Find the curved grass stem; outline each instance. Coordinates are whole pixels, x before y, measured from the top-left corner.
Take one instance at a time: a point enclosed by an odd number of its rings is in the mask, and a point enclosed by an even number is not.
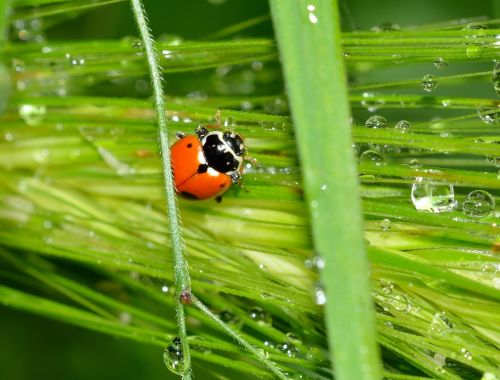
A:
[[[253,355],[274,374],[275,374],[277,378],[285,380],[289,378],[274,364],[274,363],[267,359],[263,353],[244,339],[235,331],[226,325],[216,314],[209,310],[207,306],[196,297],[192,295],[193,305],[199,309],[203,313],[211,319],[223,330],[228,334]]]
[[[183,380],[191,379],[190,349],[187,338],[184,306],[179,297],[183,291],[190,291],[190,279],[186,261],[184,257],[181,223],[179,217],[171,167],[170,151],[169,147],[165,99],[162,86],[162,78],[157,55],[154,47],[154,43],[147,22],[145,10],[141,0],[131,0],[132,10],[134,14],[143,44],[150,73],[154,96],[156,112],[163,173],[163,179],[165,191],[170,234],[171,238],[176,289],[177,289],[176,311],[179,337],[182,343],[184,361]]]

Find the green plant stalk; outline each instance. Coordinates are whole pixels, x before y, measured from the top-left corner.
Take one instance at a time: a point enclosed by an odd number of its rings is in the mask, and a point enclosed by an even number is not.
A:
[[[375,337],[374,311],[371,301],[366,254],[363,239],[361,209],[355,161],[352,150],[349,103],[344,66],[341,53],[340,30],[340,21],[336,2],[328,0],[300,0],[291,2],[286,0],[270,0],[271,10],[280,51],[296,134],[304,181],[305,193],[309,205],[315,250],[324,258],[325,265],[320,276],[326,289],[326,323],[331,354],[337,379],[380,379],[379,355]]]
[[[257,349],[240,336],[238,333],[229,327],[214,313],[209,310],[198,298],[193,295],[193,305],[197,307],[204,314],[211,319],[222,329],[246,349],[252,354],[264,365],[274,374],[280,379],[284,380],[288,379],[286,375],[272,362],[266,358],[262,351]]]
[[[147,23],[146,16],[141,0],[131,0],[132,8],[144,47],[152,82],[158,126],[158,133],[163,171],[163,178],[166,196],[166,202],[172,247],[176,289],[177,293],[176,306],[176,311],[179,334],[182,343],[184,363],[182,379],[191,380],[190,350],[187,336],[184,306],[179,298],[182,291],[191,291],[189,273],[183,250],[182,233],[173,181],[168,135],[165,99],[162,86],[162,79],[153,40]]]
[[[10,1],[12,0],[3,0],[0,4],[0,47],[6,42],[7,38],[7,34],[8,28],[7,29],[8,19],[8,12],[10,8]]]

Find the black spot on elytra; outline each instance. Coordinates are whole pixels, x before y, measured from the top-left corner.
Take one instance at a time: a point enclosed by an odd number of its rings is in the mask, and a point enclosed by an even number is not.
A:
[[[187,148],[192,148],[192,144],[190,142],[188,145],[187,143]]]
[[[224,188],[225,186],[224,182],[223,184],[222,182],[220,185],[220,188]]]
[[[208,169],[208,165],[204,164],[200,164],[197,171],[199,173],[206,173]]]
[[[178,194],[182,196],[182,197],[188,199],[195,200],[200,199],[197,196],[191,193],[184,191],[183,191]]]

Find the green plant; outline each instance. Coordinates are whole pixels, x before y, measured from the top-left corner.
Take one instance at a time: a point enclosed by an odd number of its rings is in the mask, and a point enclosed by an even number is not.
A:
[[[319,36],[304,34],[290,22],[290,31],[278,25],[287,14],[273,14],[291,102],[285,97],[277,44],[272,37],[221,40],[269,18],[264,16],[215,32],[210,40],[185,41],[175,36],[158,37],[157,48],[166,85],[167,122],[170,142],[178,130],[189,134],[198,124],[210,122],[219,108],[225,125],[242,133],[257,164],[246,169],[243,188],[232,189],[221,203],[180,201],[179,208],[195,306],[186,308],[186,326],[194,374],[206,378],[275,378],[266,365],[290,378],[332,379],[327,330],[342,329],[333,318],[323,323],[325,303],[339,307],[338,298],[326,297],[319,279],[324,263],[313,251],[311,225],[303,193],[301,167],[318,176],[318,163],[297,155],[295,132],[304,144],[308,128],[315,137],[325,128],[344,125],[343,139],[334,142],[346,161],[346,179],[353,175],[345,125],[350,101],[364,224],[354,223],[353,229],[362,227],[370,268],[377,337],[382,353],[382,376],[392,379],[443,378],[494,378],[498,373],[499,310],[498,251],[498,169],[500,153],[498,131],[500,67],[492,61],[498,57],[498,20],[470,20],[402,28],[386,23],[369,32],[349,31],[339,36],[349,78],[349,91],[337,113],[307,122],[311,106],[293,99],[298,87],[289,81],[324,76],[330,59],[299,76],[286,65],[309,60],[287,53],[287,37],[306,44]],[[158,153],[155,109],[161,111],[161,93],[155,107],[151,101],[145,43],[134,37],[112,40],[45,40],[45,34],[71,17],[117,1],[14,0],[0,5],[0,27],[10,26],[9,38],[0,48],[0,108],[5,104],[0,126],[0,302],[4,305],[86,328],[158,347],[158,361],[167,346],[167,366],[189,378],[190,365],[184,366],[174,339],[178,334],[179,288],[173,269],[172,242],[162,188],[162,169]],[[317,26],[330,21],[327,1],[300,7],[298,17],[317,17]],[[332,95],[327,84],[305,100],[332,101],[343,94],[341,68],[331,74],[339,88]],[[346,190],[333,180],[326,190],[342,192],[335,205],[348,207],[358,201],[355,183]],[[356,373],[356,361],[339,362],[339,375]],[[323,140],[311,154],[336,159]],[[318,227],[328,231],[330,214],[322,214]],[[350,337],[340,333],[334,342],[348,345]],[[288,106],[299,129],[293,132]],[[314,49],[314,54],[329,54],[327,47]],[[238,338],[254,355],[234,343]],[[304,187],[308,196],[312,195],[307,177]],[[325,244],[336,239],[323,233]],[[365,285],[353,290],[366,295]],[[355,304],[349,295],[344,304]],[[328,272],[321,276],[328,286]],[[368,354],[375,363],[376,351]],[[373,333],[368,323],[363,331]]]

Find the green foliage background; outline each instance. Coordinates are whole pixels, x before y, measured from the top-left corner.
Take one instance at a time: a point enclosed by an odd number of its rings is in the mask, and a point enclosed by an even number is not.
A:
[[[364,176],[365,211],[368,215],[365,229],[372,241],[380,241],[384,249],[422,249],[420,257],[413,263],[414,258],[402,255],[391,257],[374,249],[370,253],[371,261],[380,265],[374,270],[375,288],[384,277],[399,280],[401,294],[411,290],[408,284],[424,282],[427,287],[419,293],[421,306],[433,322],[433,312],[442,307],[458,311],[453,323],[472,337],[474,331],[465,325],[474,320],[485,329],[481,332],[490,338],[488,343],[481,338],[470,339],[470,344],[482,358],[478,367],[494,372],[499,362],[498,350],[493,343],[500,335],[498,331],[498,302],[498,290],[488,285],[489,278],[482,278],[481,267],[499,265],[495,256],[470,256],[457,248],[464,240],[467,248],[485,252],[498,240],[498,232],[487,225],[460,225],[447,214],[430,216],[413,211],[410,205],[379,198],[384,191],[383,185],[388,185],[385,191],[394,192],[403,199],[401,187],[409,186],[415,173],[406,166],[379,167],[362,162],[360,168]],[[161,359],[162,345],[141,344],[124,338],[116,338],[0,306],[0,325],[2,329],[0,343],[0,358],[1,376],[6,379],[61,378],[82,379],[177,378],[166,370]],[[249,193],[235,191],[223,204],[228,210],[215,205],[200,205],[182,204],[186,223],[199,224],[201,230],[204,223],[211,223],[221,240],[220,245],[206,249],[217,251],[220,256],[223,248],[226,244],[250,243],[255,239],[270,250],[280,244],[288,249],[279,250],[280,259],[302,262],[309,257],[310,246],[306,213],[295,210],[291,214],[285,205],[270,214],[278,226],[283,223],[283,232],[277,226],[278,235],[266,234],[266,226],[248,224],[238,237],[225,235],[225,222],[240,222],[232,210],[243,204],[264,218],[268,217],[268,202],[275,197],[294,202],[300,199],[294,142],[290,137],[288,120],[279,116],[249,115],[227,112],[225,116],[236,120],[239,127],[255,146],[256,158],[270,166],[274,165],[292,168],[292,173],[262,173],[248,180]],[[352,87],[361,86],[365,83],[382,83],[387,87],[379,90],[388,105],[392,102],[389,93],[408,97],[410,106],[378,111],[394,122],[401,119],[418,120],[422,123],[415,125],[416,130],[426,131],[425,121],[437,115],[441,117],[464,115],[476,112],[475,107],[486,103],[475,99],[491,99],[489,106],[498,105],[498,98],[492,90],[491,79],[492,58],[498,57],[498,50],[489,50],[489,59],[451,61],[446,71],[437,72],[432,65],[433,52],[427,52],[429,60],[403,65],[387,62],[379,67],[373,62],[348,67],[358,80]],[[267,1],[226,0],[220,6],[205,0],[169,2],[144,1],[150,17],[151,27],[157,37],[165,33],[178,35],[185,40],[211,41],[223,28],[269,13]],[[493,19],[500,18],[500,5],[498,1],[427,1],[407,3],[392,1],[349,0],[343,3],[342,14],[346,30],[354,27],[365,30],[387,21],[403,26],[427,24],[483,16]],[[135,39],[121,40],[125,36],[137,36],[136,29],[128,2],[122,2],[75,14],[75,18],[67,19],[67,13],[55,18],[55,26],[46,30],[47,42],[66,40],[70,42],[76,58],[86,54],[78,51],[77,42],[96,39],[119,39],[123,44],[113,42],[101,48],[104,53],[130,45]],[[414,144],[438,149],[444,144],[461,154],[442,178],[439,173],[427,173],[432,179],[461,179],[465,188],[456,194],[461,201],[467,191],[479,188],[488,190],[498,198],[498,176],[492,169],[484,175],[485,155],[495,155],[498,149],[487,143],[478,147],[461,139],[461,133],[468,128],[471,136],[498,138],[497,125],[487,125],[479,133],[476,126],[464,124],[456,126],[447,125],[451,134],[455,133],[460,137],[443,141],[437,136],[427,136]],[[184,96],[188,93],[212,86],[224,91],[224,84],[211,82],[215,68],[166,74],[166,90],[172,110],[188,115],[193,121],[180,128],[191,131],[196,123],[210,119],[217,108],[239,108],[245,98],[244,77],[235,75],[227,95],[193,106]],[[238,37],[267,39],[261,44],[250,40],[239,49],[230,44],[217,47],[213,66],[231,64],[232,53],[217,55],[236,48],[234,55],[239,59],[272,57],[263,75],[258,78],[255,91],[251,92],[252,103],[258,107],[269,103],[269,94],[282,94],[283,86],[274,46],[266,41],[273,38],[271,19],[237,33]],[[149,91],[138,90],[134,82],[119,84],[117,91],[112,82],[73,89],[81,96],[103,95],[136,98],[113,104],[115,117],[124,122],[139,123],[131,128],[132,149],[145,146],[155,148],[155,130],[150,128],[153,118],[148,100]],[[44,99],[30,99],[29,104],[38,102],[54,106],[53,121],[61,120],[71,125],[73,115],[101,121],[109,117],[103,109],[86,108],[92,101],[86,98],[76,98],[67,103],[56,97]],[[412,350],[401,347],[383,354],[388,370],[420,376],[434,372],[433,363],[424,357],[410,358],[404,356]],[[460,78],[450,81],[452,85],[441,82],[430,98],[423,99],[419,83],[421,76],[431,72],[436,75],[449,75],[465,73],[489,72],[477,80]],[[425,229],[408,238],[412,226],[404,223],[393,225],[393,230],[399,231],[388,242],[380,234],[380,219],[398,215]],[[88,182],[80,183],[81,178],[68,176],[66,183],[82,189],[92,185],[111,193],[129,190],[116,184],[111,184],[94,173],[86,177]],[[384,316],[378,325],[382,331],[399,322],[402,326],[400,332],[406,332],[405,328],[426,335],[428,325],[421,321]],[[6,170],[0,172],[0,199],[12,188],[18,174],[7,169],[9,160],[23,162],[23,156],[12,158],[7,151],[0,151]],[[385,134],[359,129],[354,133],[358,143],[366,143],[376,140],[380,143],[396,144],[404,142],[398,134]],[[200,379],[218,378],[214,373],[225,374],[234,379],[232,370],[194,359],[193,371]],[[155,205],[161,204],[161,192],[149,192],[157,184],[146,181],[145,188],[132,188],[133,197],[148,199]],[[351,93],[356,123],[361,126],[370,113],[359,106],[363,89]],[[55,263],[67,273],[78,273],[90,284],[98,276],[94,273],[81,272],[77,265],[54,259]],[[89,132],[85,137],[97,141],[96,145],[127,155],[127,146],[115,146],[107,140]],[[0,284],[17,284],[18,278],[12,277],[12,263],[3,259],[0,268],[3,280]],[[478,273],[469,276],[469,283],[452,272],[464,262],[474,266]],[[284,306],[285,300],[271,297],[261,303],[267,304],[278,322],[284,318],[277,309]],[[482,375],[478,369],[464,368],[458,363],[449,378],[455,378],[463,371],[465,377],[478,378]],[[310,278],[288,279],[271,290],[280,295],[287,283],[304,281],[303,288],[313,284],[316,279],[312,274]],[[301,299],[300,307],[305,310],[316,310],[312,295],[305,292],[293,296]],[[217,265],[200,259],[197,263],[215,278],[217,274]],[[448,341],[450,351],[460,351],[467,336]],[[443,98],[460,97],[462,104],[457,98],[450,112],[441,106]],[[55,296],[50,292],[46,293],[24,279],[20,283],[37,294]],[[131,303],[149,310],[156,310],[153,302],[134,299]],[[401,273],[399,279],[393,271],[398,265],[409,270],[413,265],[417,274]],[[306,320],[303,325],[317,323],[317,335],[324,335],[325,331],[320,320]],[[12,235],[0,235],[0,243],[5,247],[12,247]],[[387,182],[382,181],[370,187],[370,175],[385,177]],[[7,65],[19,52],[3,52]],[[431,350],[432,343],[417,340],[424,352]],[[422,161],[429,164],[446,162],[423,156]],[[154,171],[157,164],[146,162],[141,169]],[[15,94],[14,102],[21,105],[26,94]],[[118,257],[120,248],[128,252],[128,246],[109,247]],[[404,336],[395,341],[385,340],[388,346],[405,341],[408,337]],[[297,232],[289,237],[285,229],[292,224]],[[190,65],[203,64],[194,57],[187,57]],[[158,307],[165,316],[173,317],[164,305]],[[268,128],[268,122],[286,126],[281,129]],[[17,245],[33,249],[36,245],[27,241]],[[412,79],[413,83],[387,85],[392,82]],[[441,255],[435,256],[431,250],[437,246],[441,247]],[[242,296],[259,297],[246,288]],[[355,56],[357,45],[355,41],[348,45]],[[408,42],[408,49],[426,49]],[[433,297],[434,304],[427,304],[424,297]],[[477,232],[470,240],[463,238],[471,232]],[[129,114],[127,110],[135,106],[137,114]],[[133,53],[133,49],[124,53],[127,60]],[[140,67],[141,76],[147,79],[144,67]],[[167,260],[163,260],[165,271],[170,271]],[[260,340],[260,332],[253,330],[255,339]],[[17,170],[31,170],[33,166],[28,165]],[[391,163],[397,163],[398,157],[395,153]],[[161,287],[161,281],[151,283],[156,287]],[[447,321],[437,320],[438,328]],[[44,130],[32,134],[44,136]],[[195,280],[202,284],[202,274]],[[481,310],[467,310],[481,305]],[[274,265],[271,258],[265,265]],[[122,289],[106,290],[119,293]],[[259,127],[259,123],[264,123],[264,131]],[[283,156],[271,152],[283,151]],[[452,215],[458,218],[462,215],[457,212]],[[301,368],[301,362],[291,365]],[[154,233],[165,233],[161,228]],[[224,302],[214,297],[213,302]],[[224,309],[220,303],[215,309]],[[199,49],[209,49],[200,44]],[[276,285],[270,281],[264,285]],[[211,299],[208,291],[205,299]],[[159,269],[153,265],[152,272]],[[40,263],[28,261],[36,266]]]

